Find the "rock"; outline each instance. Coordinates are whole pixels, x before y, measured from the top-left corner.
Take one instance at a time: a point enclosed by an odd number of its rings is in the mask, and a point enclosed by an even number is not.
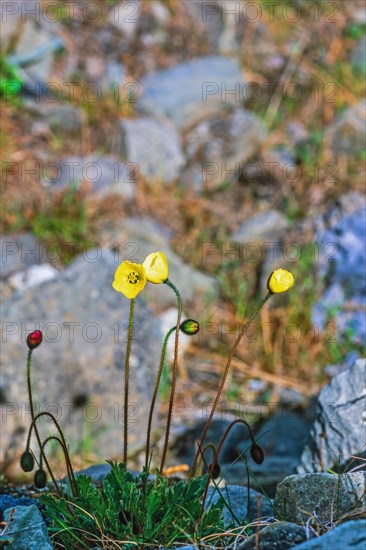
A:
[[[85,469],[76,472],[76,475],[86,475],[91,477],[93,483],[101,483],[104,479],[111,471],[111,467],[109,463],[102,464],[97,464],[90,466]],[[129,473],[131,473],[133,477],[137,477],[141,472],[136,471],[129,469]],[[152,481],[157,478],[154,474],[150,474],[148,479]]]
[[[138,110],[147,113],[153,112],[164,115],[171,119],[178,128],[186,128],[194,125],[203,119],[208,118],[226,109],[229,105],[240,104],[243,100],[244,81],[241,70],[237,62],[229,58],[211,56],[187,61],[165,70],[154,72],[144,77],[141,81],[143,92],[137,105]]]
[[[17,506],[22,506],[24,507],[33,505],[40,506],[40,502],[36,498],[32,498],[27,496],[15,497],[9,494],[0,494],[0,521],[3,521],[4,516],[4,512],[6,509],[13,508]]]
[[[132,3],[127,0],[122,0],[112,7],[108,17],[108,22],[120,32],[128,39],[130,40],[134,37],[141,13],[141,7],[140,0],[137,0]]]
[[[44,522],[41,514],[36,505],[29,506],[15,506],[15,511],[12,516],[12,521],[9,527],[6,531],[6,535],[13,538],[11,546],[11,550],[52,550],[53,546],[49,537],[46,526]],[[5,522],[9,521],[10,516],[13,508],[5,509],[4,518]]]
[[[365,5],[363,0],[353,0],[353,2],[348,2],[341,8],[344,8],[348,16],[352,18],[356,23],[362,24],[366,24],[366,14]]]
[[[353,69],[358,73],[365,74],[366,72],[366,35],[363,35],[358,41],[352,51],[351,56],[351,61]]]
[[[293,121],[295,122],[290,122],[287,126],[287,135],[289,140],[297,147],[303,145],[308,139],[309,134],[307,129],[305,125],[297,121]]]
[[[138,174],[138,167],[131,163],[122,163],[116,157],[108,156],[99,157],[95,156],[89,157],[67,157],[57,164],[55,175],[51,174],[47,174],[47,179],[43,179],[42,184],[45,186],[57,191],[67,189],[78,188],[81,184],[86,182],[90,187],[90,191],[96,196],[100,197],[113,193],[121,195],[127,200],[132,200],[135,196],[135,187]]]
[[[42,283],[53,279],[57,276],[58,272],[55,268],[48,264],[42,264],[40,265],[35,265],[30,267],[24,271],[18,272],[10,276],[9,280],[9,284],[15,289],[23,291],[27,289]]]
[[[328,365],[324,367],[324,373],[328,376],[332,378],[337,375],[353,366],[356,360],[360,358],[358,351],[351,351],[342,359],[342,363]]]
[[[165,335],[172,327],[176,325],[177,321],[177,309],[173,307],[162,312],[158,317],[161,324],[162,329],[162,333]],[[179,340],[179,348],[178,353],[180,358],[183,359],[184,354],[189,345],[192,337],[180,331]],[[174,332],[173,332],[167,343],[166,354],[167,359],[173,360],[174,356]],[[182,312],[182,321],[189,317]]]
[[[70,135],[77,135],[81,130],[81,111],[72,105],[42,101],[38,103],[37,101],[28,100],[23,103],[25,108],[37,117],[36,124],[37,124],[41,121],[47,124],[52,132]]]
[[[310,474],[292,475],[285,478],[277,487],[275,501],[276,514],[279,518],[299,524],[305,524],[315,513],[322,523],[334,522],[347,513],[360,512],[366,509],[366,499],[365,495],[366,483],[366,472],[357,472],[338,475],[323,472]]]
[[[53,54],[63,45],[59,38],[50,33],[41,26],[30,20],[27,20],[24,26],[23,31],[14,51],[8,59],[9,63],[23,67],[26,74],[26,81],[28,76],[33,82],[37,82],[43,84],[48,82],[51,75],[53,60]]]
[[[260,148],[266,137],[266,132],[260,120],[253,114],[240,108],[233,110],[214,117],[197,125],[186,137],[186,150],[189,161],[188,172],[183,177],[183,181],[188,185],[192,170],[198,165],[201,173],[201,188],[213,188],[226,181],[237,181],[246,162],[259,152]]]
[[[358,359],[353,366],[333,378],[331,382],[323,388],[318,398],[316,417],[311,429],[309,439],[301,455],[301,461],[297,469],[298,473],[313,472],[320,472],[327,468],[343,468],[351,456],[359,455],[365,447],[365,408],[366,390],[365,386],[366,374],[366,359]]]
[[[199,26],[204,39],[209,42],[211,48],[214,52],[218,52],[220,41],[220,36],[224,28],[224,22],[222,9],[218,2],[209,3],[204,0],[192,0],[186,3],[185,7],[190,15]]]
[[[352,155],[358,154],[365,150],[366,134],[366,101],[362,101],[356,105],[349,107],[339,115],[331,126],[329,130],[331,137],[331,146],[335,154]]]
[[[6,8],[3,4],[1,24],[1,52],[5,53],[15,37],[16,36],[20,18],[21,14],[19,7],[12,3],[13,5],[9,4]]]
[[[119,87],[123,86],[124,83],[127,76],[127,72],[126,68],[122,64],[115,61],[109,61],[106,67],[105,88],[108,90],[115,90]]]
[[[111,471],[111,467],[109,463],[104,463],[102,464],[95,464],[77,472],[77,474],[90,476],[94,483],[101,483],[109,472]]]
[[[251,535],[245,542],[238,545],[236,550],[255,550],[258,548],[261,550],[281,550],[294,547],[298,548],[298,544],[306,540],[306,530],[304,527],[285,521],[284,521],[274,523],[263,528],[259,533],[259,543],[256,534]]]
[[[297,550],[364,550],[366,543],[366,519],[361,519],[344,522],[324,535],[305,542],[297,546]]]
[[[316,262],[318,277],[327,282],[323,297],[313,306],[313,323],[323,331],[326,327],[328,319],[333,321],[335,327],[332,337],[338,339],[348,332],[348,338],[355,342],[364,342],[366,338],[366,320],[365,316],[366,298],[366,281],[364,275],[366,268],[366,252],[364,244],[366,237],[366,201],[363,195],[351,193],[342,197],[326,214],[315,220],[316,241],[319,252],[319,257]]]
[[[25,378],[25,364],[27,349],[25,343],[25,334],[37,328],[42,329],[44,338],[42,345],[34,351],[32,373],[35,410],[46,409],[56,414],[73,451],[81,446],[84,438],[90,438],[92,452],[104,459],[122,456],[122,437],[124,363],[130,302],[111,287],[119,261],[110,250],[88,249],[53,280],[14,295],[3,303],[2,316],[3,336],[3,348],[1,357],[3,406],[2,452],[5,454],[10,443],[19,450],[23,448],[30,421]],[[159,323],[142,299],[137,297],[135,311],[135,330],[131,352],[129,449],[133,450],[145,444],[147,415],[159,361],[162,336]]]
[[[32,266],[41,264],[44,258],[43,247],[30,233],[22,233],[18,235],[8,235],[0,238],[1,254],[1,261],[0,278],[7,278],[11,275],[22,270],[24,270]]]
[[[160,26],[165,26],[168,22],[170,18],[170,13],[168,9],[163,3],[158,0],[150,4],[150,6],[151,14]]]
[[[238,229],[232,234],[231,239],[233,241],[242,244],[246,244],[254,241],[263,243],[277,241],[284,235],[288,226],[288,222],[285,216],[280,212],[276,210],[268,210],[268,211],[253,215],[248,219],[241,223]]]
[[[146,178],[150,181],[158,180],[165,184],[173,183],[177,178],[184,163],[184,158],[181,150],[180,139],[176,130],[169,122],[147,117],[146,118],[126,119],[122,119],[120,123],[122,138],[122,154],[127,160],[137,165],[137,170]]]
[[[225,500],[231,507],[239,523],[234,518],[227,506],[223,507],[223,515],[226,528],[233,522],[237,525],[241,525],[248,522],[248,488],[241,485],[220,485],[219,489]],[[274,516],[274,512],[273,505],[260,493],[250,488],[249,493],[249,521],[254,521],[259,518],[270,518]],[[205,507],[206,509],[219,500],[220,494],[215,486],[209,486]]]
[[[169,277],[178,288],[182,296],[183,306],[190,317],[202,313],[203,301],[218,295],[218,288],[217,281],[212,277],[198,271],[185,262],[170,248],[168,232],[155,222],[147,218],[130,218],[117,225],[101,228],[97,240],[105,247],[114,247],[116,257],[118,257],[120,262],[126,259],[133,262],[142,263],[148,254],[160,250],[165,252],[169,265]],[[175,294],[164,285],[147,285],[144,290],[144,294],[150,302],[161,310],[177,306]]]
[[[245,466],[239,458],[239,453],[243,454],[247,459],[250,469],[269,496],[273,495],[275,485],[290,473],[295,473],[310,428],[310,424],[307,418],[293,413],[284,409],[265,422],[255,435],[256,442],[262,447],[265,456],[263,464],[258,465],[252,460],[249,453],[251,443],[244,426],[238,425],[233,427],[222,449],[221,464],[225,481],[232,483],[243,483],[246,478]],[[251,478],[251,485],[255,487],[255,481]]]

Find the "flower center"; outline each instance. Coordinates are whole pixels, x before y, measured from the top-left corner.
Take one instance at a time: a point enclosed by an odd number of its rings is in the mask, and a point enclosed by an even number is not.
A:
[[[136,284],[139,280],[139,274],[135,272],[130,272],[127,278],[128,282],[131,284]]]

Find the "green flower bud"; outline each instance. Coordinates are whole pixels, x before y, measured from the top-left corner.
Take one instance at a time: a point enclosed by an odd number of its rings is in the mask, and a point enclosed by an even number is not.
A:
[[[194,335],[198,333],[199,331],[199,324],[196,320],[190,319],[186,319],[188,320],[183,321],[180,326],[180,330],[184,333],[188,335]]]
[[[36,488],[41,489],[45,487],[46,485],[47,479],[46,472],[41,468],[35,472],[34,480],[34,484]]]
[[[31,472],[34,468],[34,458],[32,454],[29,450],[25,450],[20,459],[20,463],[21,467],[24,472]]]

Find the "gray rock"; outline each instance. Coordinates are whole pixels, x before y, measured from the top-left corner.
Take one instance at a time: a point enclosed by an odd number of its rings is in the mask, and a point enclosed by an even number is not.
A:
[[[64,134],[75,135],[79,133],[81,129],[81,111],[72,105],[48,102],[44,101],[39,102],[28,100],[23,103],[25,108],[37,117],[36,125],[40,121],[41,121],[47,124],[52,132]]]
[[[106,89],[111,90],[117,90],[116,86],[122,86],[124,83],[127,75],[127,71],[124,65],[115,61],[109,61],[106,67],[106,74],[105,81]]]
[[[18,7],[15,2],[12,3],[13,5],[8,4],[8,9],[4,9],[2,13],[1,38],[1,52],[6,52],[13,39],[17,33],[17,29],[21,15],[21,11],[19,8],[20,0],[17,0]]]
[[[366,140],[366,101],[362,101],[356,105],[347,108],[344,112],[339,115],[329,129],[331,136],[331,147],[336,154],[352,155],[360,153],[365,150]]]
[[[332,379],[330,383],[322,389],[318,399],[316,418],[310,432],[310,436],[301,456],[301,462],[297,469],[298,473],[313,472],[320,472],[327,468],[334,468],[343,467],[351,455],[358,455],[365,447],[365,407],[366,391],[365,387],[366,373],[366,359],[358,359],[353,366]]]
[[[2,434],[2,453],[11,444],[23,448],[30,421],[25,379],[25,365],[26,355],[25,334],[38,327],[43,331],[44,341],[34,352],[32,375],[35,410],[48,409],[56,414],[70,444],[72,452],[82,447],[84,438],[89,438],[92,452],[104,459],[122,456],[122,438],[124,363],[130,302],[111,287],[119,261],[110,250],[88,249],[53,280],[21,293],[16,293],[3,303],[2,320],[4,329],[1,361],[2,389],[5,398]],[[137,296],[135,310],[135,330],[131,352],[129,450],[139,448],[145,444],[147,416],[160,354],[162,338],[159,323],[141,298]]]
[[[297,546],[297,550],[364,550],[366,545],[366,520],[364,519],[346,521],[324,535],[314,539],[305,542]]]
[[[180,128],[185,128],[197,124],[200,120],[208,118],[234,104],[240,104],[243,99],[244,82],[242,72],[236,61],[229,58],[211,56],[188,61],[164,70],[152,73],[143,78],[141,82],[143,92],[136,108],[145,112],[153,112],[167,116]],[[233,89],[237,93],[230,93]]]
[[[298,548],[299,543],[301,543],[306,540],[306,532],[305,528],[289,522],[281,521],[270,525],[262,529],[259,534],[259,547],[256,534],[254,534],[248,538],[245,542],[238,545],[237,550],[256,550],[258,547],[261,550],[281,550],[294,547]]]
[[[40,265],[34,265],[23,271],[12,274],[9,279],[9,283],[12,288],[23,291],[27,289],[53,279],[57,276],[58,272],[55,268],[50,265],[45,263]]]
[[[316,241],[319,251],[319,257],[316,262],[317,273],[320,278],[327,282],[323,296],[313,307],[313,323],[323,331],[329,319],[335,322],[334,337],[341,338],[346,331],[353,341],[361,343],[366,340],[366,320],[365,316],[366,298],[366,281],[364,275],[366,268],[366,252],[364,244],[366,237],[366,200],[364,196],[355,193],[351,193],[340,198],[337,204],[330,208],[328,212],[315,221]]]
[[[131,163],[122,163],[117,158],[110,156],[92,157],[67,157],[57,164],[57,170],[54,174],[47,174],[47,179],[43,179],[42,184],[54,190],[60,190],[78,188],[82,183],[86,183],[90,186],[90,190],[94,195],[99,197],[114,193],[121,195],[127,200],[132,200],[135,196],[135,187],[138,175],[138,167]]]
[[[351,56],[351,60],[352,66],[356,72],[364,74],[366,73],[366,35],[363,35],[358,41],[352,51]]]
[[[365,494],[366,484],[366,472],[357,472],[338,475],[323,472],[311,474],[292,475],[285,478],[278,486],[276,491],[275,504],[277,517],[299,524],[305,523],[315,514],[323,523],[336,521],[346,513],[366,511],[366,498]]]
[[[249,492],[249,515],[248,512],[248,488],[241,485],[231,485],[220,485],[219,489],[223,497],[232,509],[239,523],[234,518],[227,506],[223,507],[223,514],[225,525],[227,528],[233,521],[235,525],[241,525],[248,521],[254,521],[259,518],[272,518],[274,515],[273,505],[260,493],[252,489]],[[206,509],[219,500],[220,494],[214,485],[209,487],[205,505]],[[258,501],[260,502],[258,511]]]
[[[220,41],[220,36],[224,28],[224,19],[222,10],[220,4],[217,2],[213,3],[209,3],[204,0],[191,0],[185,3],[185,7],[187,11],[199,26],[203,36],[209,43],[214,52],[218,52]]]
[[[356,23],[362,24],[366,24],[366,15],[365,4],[363,0],[352,0],[354,1],[345,3],[344,8],[348,16],[352,18]]]
[[[131,218],[117,225],[101,228],[97,240],[104,246],[109,248],[113,246],[115,250],[115,254],[122,262],[125,258],[133,262],[142,263],[149,253],[161,250],[166,254],[169,265],[169,278],[178,288],[182,296],[183,304],[189,316],[193,315],[193,311],[187,307],[191,305],[195,313],[202,311],[203,302],[208,299],[217,296],[218,290],[217,282],[214,278],[195,269],[185,262],[170,248],[169,235],[160,225],[150,219],[138,218]],[[176,298],[174,293],[164,285],[147,285],[143,291],[149,301],[160,309],[166,309],[170,307],[176,307]]]
[[[24,70],[34,82],[46,83],[50,79],[53,61],[53,53],[60,47],[61,42],[41,26],[32,21],[27,19],[21,36],[12,55],[9,59],[10,63],[24,66],[25,59],[29,57],[29,62],[25,63],[28,65]],[[31,57],[32,52],[37,55]]]
[[[250,112],[238,108],[214,117],[197,125],[186,137],[186,145],[187,155],[189,159],[188,172],[183,178],[184,182],[189,183],[190,173],[198,163],[201,173],[201,187],[208,188],[215,187],[225,181],[237,181],[247,161],[259,152],[260,148],[266,137],[265,129],[258,117]]]
[[[134,37],[141,13],[141,9],[140,0],[137,0],[132,3],[127,0],[123,0],[114,5],[109,14],[108,18],[108,22],[119,31],[128,39],[130,40]]]
[[[49,537],[46,526],[44,522],[41,514],[36,505],[29,506],[18,506],[5,510],[4,515],[4,521],[8,523],[12,510],[15,510],[12,516],[12,521],[9,527],[6,531],[6,535],[14,539],[9,547],[13,550],[52,550],[53,546]]]
[[[231,235],[231,240],[242,244],[246,244],[254,241],[263,243],[267,241],[277,241],[283,236],[288,226],[288,222],[285,216],[280,212],[276,210],[268,210],[268,211],[253,215],[248,219],[241,223],[238,229]]]
[[[111,471],[111,467],[109,463],[102,464],[97,464],[90,466],[85,469],[77,471],[75,475],[86,475],[90,477],[94,483],[101,483],[104,479]],[[141,472],[136,471],[128,469],[129,473],[131,473],[133,477],[137,477]],[[149,480],[153,481],[157,477],[153,474],[149,474]]]
[[[140,118],[136,119],[122,119],[120,123],[122,138],[122,152],[124,157],[129,161],[136,164],[138,169],[143,176],[151,181],[157,180],[167,184],[174,182],[177,178],[184,163],[184,158],[181,150],[180,139],[176,130],[169,122],[151,118]]]
[[[1,261],[0,278],[7,278],[14,273],[24,270],[33,265],[37,265],[41,264],[44,258],[43,246],[29,233],[23,233],[18,235],[8,235],[0,238],[1,254]]]

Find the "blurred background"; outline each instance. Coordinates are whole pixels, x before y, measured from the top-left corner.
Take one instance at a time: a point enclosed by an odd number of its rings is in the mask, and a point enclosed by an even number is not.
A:
[[[242,0],[11,1],[1,3],[1,35],[2,263],[1,289],[5,340],[1,400],[7,414],[2,460],[9,472],[23,444],[27,415],[23,362],[25,335],[39,323],[47,341],[35,354],[34,381],[37,400],[59,412],[79,466],[120,455],[122,371],[128,313],[127,300],[110,289],[114,270],[123,259],[142,262],[148,253],[163,249],[169,260],[170,278],[182,292],[185,316],[200,321],[200,334],[182,339],[171,463],[189,461],[196,423],[206,417],[218,386],[228,347],[233,344],[239,327],[265,292],[267,277],[278,266],[292,270],[296,284],[288,294],[271,299],[238,349],[222,401],[217,430],[239,413],[258,426],[284,406],[300,415],[296,433],[306,429],[308,405],[323,385],[361,356],[366,333],[365,240],[365,5],[362,0],[330,1]],[[149,285],[137,302],[130,442],[138,465],[144,438],[142,426],[157,364],[162,336],[175,322],[175,297],[166,287]],[[160,396],[160,419],[166,414],[171,375],[168,360]]]

